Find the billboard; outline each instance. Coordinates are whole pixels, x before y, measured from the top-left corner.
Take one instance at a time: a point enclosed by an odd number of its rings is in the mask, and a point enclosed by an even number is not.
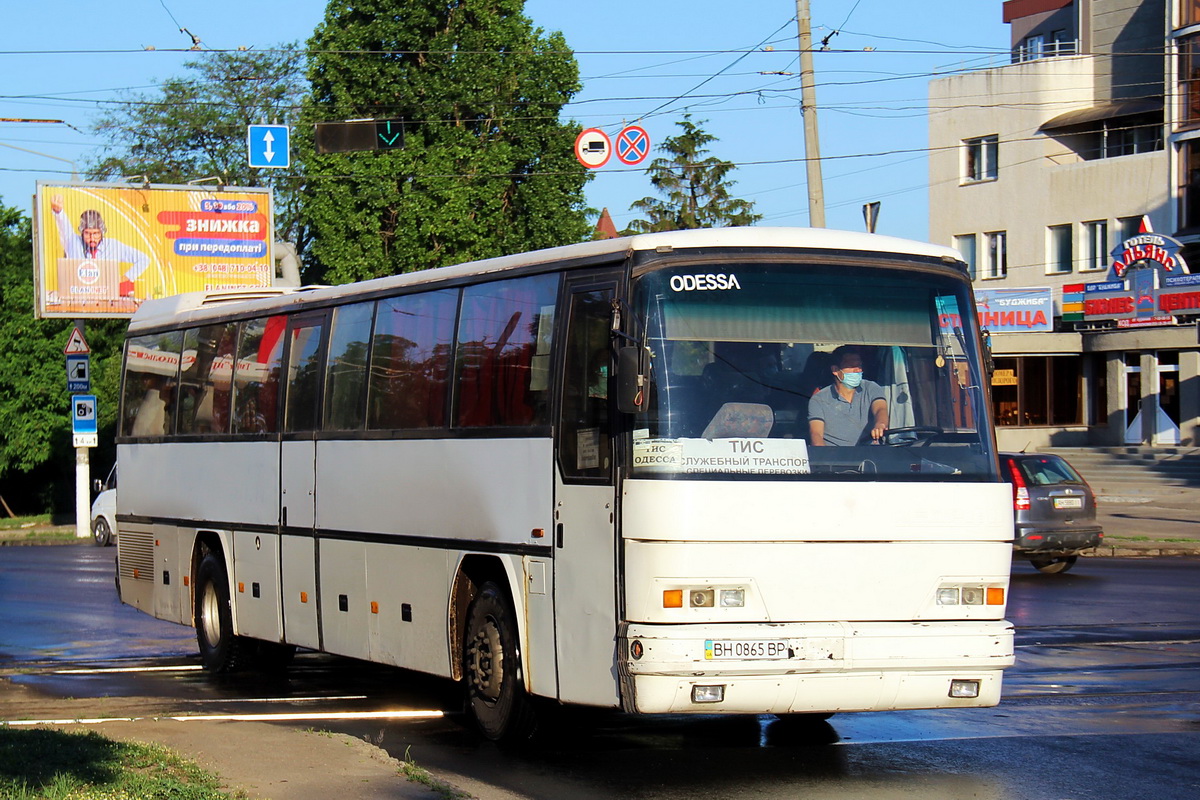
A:
[[[272,258],[273,226],[272,196],[269,189],[231,188],[216,190],[192,186],[38,182],[34,202],[34,242],[36,313],[38,317],[130,317],[143,300],[188,292],[230,288],[271,287],[275,269]]]
[[[1054,307],[1051,289],[1047,287],[1012,287],[1014,288],[975,289],[976,308],[980,327],[993,333],[1034,332],[1053,332]]]

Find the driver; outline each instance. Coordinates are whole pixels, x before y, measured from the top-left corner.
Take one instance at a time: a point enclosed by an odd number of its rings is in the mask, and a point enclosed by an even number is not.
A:
[[[813,446],[830,445],[852,446],[859,443],[869,430],[871,439],[878,442],[888,428],[888,410],[882,387],[877,383],[863,379],[862,354],[851,346],[843,345],[833,350],[831,368],[835,380],[827,390],[819,390],[811,397],[808,410],[810,442]]]

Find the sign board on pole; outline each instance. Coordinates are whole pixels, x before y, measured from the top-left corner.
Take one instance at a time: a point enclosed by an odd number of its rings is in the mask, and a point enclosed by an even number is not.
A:
[[[72,393],[90,391],[90,356],[86,354],[81,355],[74,354],[66,356],[68,391]]]
[[[616,139],[616,150],[618,158],[622,163],[629,165],[636,165],[646,158],[650,150],[650,139],[648,134],[642,127],[635,125],[630,125],[621,130]]]
[[[94,433],[98,432],[97,423],[96,395],[74,395],[72,399],[73,433]]]
[[[86,342],[82,332],[78,327],[74,327],[69,337],[68,342],[64,349],[64,355],[85,355],[90,354],[90,348]]]
[[[130,184],[38,182],[34,203],[36,316],[40,317],[89,318],[129,318],[143,300],[191,292],[230,288],[251,289],[270,287],[274,279],[272,195],[270,189],[214,189],[210,187]]]
[[[590,128],[581,132],[575,142],[574,149],[577,160],[584,166],[590,169],[596,169],[603,166],[610,159],[612,148],[610,139],[602,130],[595,128]]]
[[[290,166],[289,129],[288,125],[277,125],[260,124],[247,126],[248,165],[253,168],[285,168]]]

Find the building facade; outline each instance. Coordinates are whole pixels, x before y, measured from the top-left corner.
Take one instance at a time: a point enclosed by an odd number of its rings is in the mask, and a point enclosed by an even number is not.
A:
[[[1187,270],[1188,258],[1200,274],[1200,0],[1009,0],[1001,5],[1011,32],[1011,58],[1004,65],[957,74],[931,82],[929,96],[930,176],[930,241],[956,247],[972,267],[981,322],[989,332],[996,368],[991,384],[1001,448],[1134,445],[1200,445],[1200,351],[1196,332],[1200,313],[1200,276]]]

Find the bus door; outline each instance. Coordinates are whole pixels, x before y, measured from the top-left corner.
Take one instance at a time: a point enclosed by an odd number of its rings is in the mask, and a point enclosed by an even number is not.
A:
[[[316,474],[316,451],[315,432],[319,429],[323,378],[320,368],[324,343],[325,314],[297,315],[289,319],[284,366],[286,381],[280,472],[280,509],[282,589],[285,638],[289,643],[316,648],[320,647],[317,602],[317,556],[315,534]]]
[[[553,572],[555,634],[559,698],[565,701],[612,706],[619,702],[616,667],[617,587],[616,496],[613,440],[615,403],[610,405],[609,377],[613,372],[611,336],[612,303],[617,294],[618,273],[572,277],[567,286],[567,322],[556,447]]]

